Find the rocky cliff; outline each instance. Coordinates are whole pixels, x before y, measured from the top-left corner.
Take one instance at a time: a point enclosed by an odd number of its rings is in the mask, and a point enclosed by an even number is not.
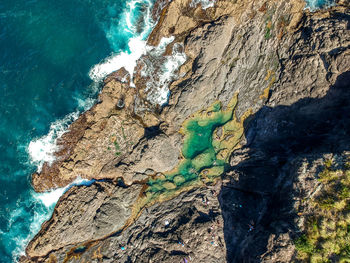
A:
[[[60,139],[56,161],[51,165],[45,164],[40,174],[34,174],[32,180],[35,190],[42,191],[66,185],[78,177],[97,180],[89,186],[74,186],[61,197],[50,220],[44,223],[41,230],[29,244],[22,262],[290,262],[298,260],[294,241],[305,229],[305,220],[312,211],[304,202],[323,188],[317,178],[325,158],[331,156],[346,156],[350,146],[350,62],[349,1],[338,1],[336,6],[314,12],[304,9],[306,3],[297,0],[281,1],[217,0],[213,7],[204,8],[195,1],[174,0],[158,2],[154,11],[154,17],[159,17],[158,23],[149,37],[148,44],[155,47],[139,60],[133,76],[135,87],[131,87],[130,75],[121,69],[106,78],[97,104],[81,116]],[[181,65],[166,82],[162,78],[162,62],[177,57]],[[171,93],[166,104],[160,105],[156,98],[168,87]],[[170,42],[162,47],[162,40],[171,38]]]

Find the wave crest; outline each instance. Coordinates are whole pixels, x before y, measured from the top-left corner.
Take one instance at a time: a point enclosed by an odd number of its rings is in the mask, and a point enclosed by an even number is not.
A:
[[[54,122],[50,125],[50,129],[48,134],[37,139],[32,140],[29,144],[28,151],[30,158],[31,163],[37,166],[38,173],[40,172],[43,164],[46,162],[52,164],[55,159],[54,153],[58,150],[57,141],[63,134],[67,132],[69,125],[78,118],[79,112],[78,111],[69,114],[62,119],[58,120]]]
[[[168,38],[162,38],[159,45],[156,47],[148,47],[147,56],[142,59],[143,67],[142,66],[141,76],[147,79],[146,86],[147,99],[154,105],[158,105],[162,106],[168,102],[168,98],[170,93],[169,88],[170,83],[179,75],[177,73],[180,66],[186,61],[187,57],[183,51],[183,46],[177,42],[173,46],[172,54],[168,56],[163,55],[168,44],[174,41],[175,37],[170,37]]]
[[[91,68],[89,72],[89,77],[96,82],[100,82],[109,74],[123,67],[128,71],[132,79],[137,60],[146,53],[146,40],[150,32],[154,28],[154,23],[152,19],[151,12],[153,4],[150,0],[133,0],[127,3],[127,8],[122,16],[122,21],[117,26],[122,26],[124,30],[132,34],[132,36],[129,40],[128,45],[128,50],[112,54],[101,62]],[[137,25],[141,21],[135,21],[140,14],[134,14],[133,10],[137,4],[144,4],[146,7],[141,14],[143,18],[143,26],[141,32]],[[123,36],[118,36],[118,34],[112,34],[116,31],[115,26],[110,26],[107,32],[107,37],[112,46],[115,39]]]

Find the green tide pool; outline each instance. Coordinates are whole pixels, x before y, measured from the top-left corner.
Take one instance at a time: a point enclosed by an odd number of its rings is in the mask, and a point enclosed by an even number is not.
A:
[[[128,65],[131,69],[145,48],[145,41],[154,24],[150,17],[153,0],[3,0],[0,3],[0,139],[0,263],[15,262],[24,251],[25,246],[39,230],[42,223],[49,218],[58,199],[67,188],[41,194],[35,193],[30,185],[30,176],[46,161],[50,162],[54,160],[53,153],[56,149],[55,140],[66,131],[69,124],[94,103],[100,88],[100,81],[107,74],[118,69],[116,65]],[[175,169],[149,180],[145,194],[135,205],[134,217],[149,203],[169,198],[188,188],[213,182],[224,172],[230,153],[237,148],[243,132],[242,120],[237,120],[234,112],[237,102],[237,95],[233,95],[233,99],[226,106],[217,101],[211,106],[192,115],[184,122],[180,132],[184,135],[182,158]],[[307,6],[312,10],[334,4],[334,0],[307,0]]]
[[[179,191],[184,187],[191,186],[191,184],[199,185],[203,183],[208,183],[212,182],[224,172],[231,152],[238,147],[238,144],[243,134],[243,126],[242,122],[237,120],[234,111],[237,104],[237,93],[225,108],[222,106],[221,102],[217,101],[207,109],[198,112],[191,116],[184,122],[180,131],[184,135],[182,153],[183,158],[175,169],[155,178],[150,179],[148,183],[149,187],[146,192],[146,196],[149,201],[159,198],[165,198],[174,194]]]

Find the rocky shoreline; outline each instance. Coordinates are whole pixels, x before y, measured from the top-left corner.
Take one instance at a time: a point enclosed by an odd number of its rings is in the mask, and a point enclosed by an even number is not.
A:
[[[160,19],[148,39],[149,46],[158,46],[162,38],[175,37],[160,54],[164,57],[179,53],[186,54],[186,60],[176,73],[177,78],[169,84],[170,94],[168,103],[162,107],[152,102],[147,84],[156,80],[161,66],[154,55],[146,54],[138,62],[134,75],[135,88],[130,87],[130,77],[125,70],[119,70],[106,78],[97,104],[80,116],[58,142],[60,148],[52,165],[44,164],[41,173],[32,175],[32,183],[35,190],[41,192],[72,183],[77,177],[100,180],[89,186],[74,186],[61,197],[50,220],[44,223],[41,230],[29,244],[22,262],[290,262],[298,259],[293,241],[303,230],[303,209],[298,202],[318,190],[317,174],[323,158],[330,154],[344,154],[350,147],[350,112],[349,105],[350,62],[349,1],[337,1],[337,6],[311,13],[305,9],[303,1],[279,1],[218,0],[213,7],[204,9],[199,5],[193,6],[189,0],[158,1],[153,14]],[[201,132],[190,137],[182,125],[197,116],[197,123],[206,123],[221,112],[214,104],[219,101],[223,112],[227,110],[236,93],[238,98],[233,115],[236,125],[220,127],[228,122],[215,123],[209,141],[216,153],[208,162],[207,148],[189,159],[183,147],[187,141],[197,139]],[[195,169],[185,173],[196,174],[188,180],[183,171],[170,178],[169,171],[178,169],[184,160],[189,160]],[[218,164],[220,154],[228,157],[225,164]],[[146,67],[153,68],[153,76],[143,74]],[[158,186],[156,194],[149,193],[152,186]],[[218,147],[215,137],[222,138]],[[208,172],[214,179],[208,180]]]

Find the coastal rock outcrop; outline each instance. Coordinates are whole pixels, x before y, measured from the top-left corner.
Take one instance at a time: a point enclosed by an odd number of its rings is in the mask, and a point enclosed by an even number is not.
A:
[[[186,0],[174,0],[169,3],[165,2],[157,25],[149,36],[148,44],[156,46],[163,37],[175,36],[163,54],[170,55],[177,43],[182,46],[187,60],[177,71],[177,79],[171,82],[169,102],[161,107],[147,100],[140,66],[135,73],[135,88],[130,88],[130,78],[122,70],[107,77],[97,104],[71,125],[70,131],[62,136],[57,159],[51,166],[45,164],[41,173],[33,175],[33,186],[39,192],[68,184],[78,177],[98,180],[90,186],[74,186],[61,197],[50,220],[44,223],[41,230],[29,244],[21,262],[290,262],[296,259],[297,254],[293,241],[303,229],[303,214],[307,212],[300,205],[301,200],[310,196],[318,189],[317,176],[323,159],[327,154],[344,153],[350,148],[350,104],[350,59],[349,2],[338,2],[336,6],[314,12],[304,10],[304,1],[231,1],[219,0],[211,7],[205,9]],[[209,137],[197,127],[211,127]],[[198,152],[189,154],[185,145],[189,145]]]

